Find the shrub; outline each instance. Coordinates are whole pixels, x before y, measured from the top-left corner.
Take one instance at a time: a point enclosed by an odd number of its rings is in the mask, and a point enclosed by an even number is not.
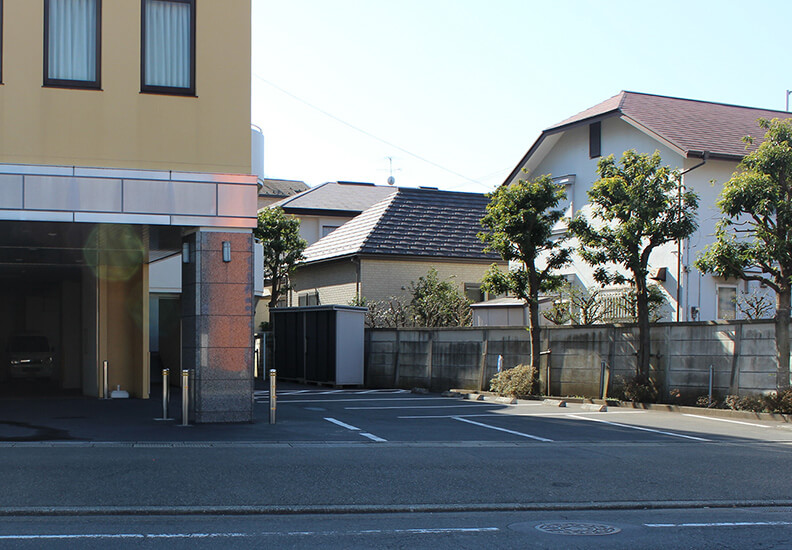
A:
[[[762,396],[754,395],[750,395],[739,398],[737,402],[738,410],[746,410],[756,412],[761,412],[764,410],[765,406]]]
[[[785,414],[792,414],[792,388],[789,388],[781,392],[774,392],[764,396],[763,399],[766,412]]]
[[[619,399],[636,403],[653,403],[657,401],[658,391],[654,382],[648,375],[637,374],[627,378],[621,376],[617,377],[617,382],[616,395]]]
[[[534,394],[536,389],[537,370],[529,365],[521,364],[509,369],[503,370],[490,380],[490,391],[502,396],[521,397]]]

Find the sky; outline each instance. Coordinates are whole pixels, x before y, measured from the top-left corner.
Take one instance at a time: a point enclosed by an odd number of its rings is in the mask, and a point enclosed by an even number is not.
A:
[[[792,3],[787,0],[719,1],[523,0],[252,0],[252,123],[262,128],[265,142],[264,169],[266,177],[304,181],[311,187],[327,181],[362,181],[385,185],[392,174],[398,186],[485,193],[500,185],[545,128],[625,90],[772,109],[783,110],[792,79],[790,68]]]

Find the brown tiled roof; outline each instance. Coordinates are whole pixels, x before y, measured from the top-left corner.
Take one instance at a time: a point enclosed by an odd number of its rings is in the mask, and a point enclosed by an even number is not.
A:
[[[304,182],[295,180],[288,180],[267,178],[261,181],[261,186],[259,190],[258,195],[262,197],[288,197],[304,191],[310,188]]]
[[[493,262],[502,260],[497,254],[484,252],[484,245],[476,236],[482,229],[480,220],[486,212],[487,198],[484,194],[453,192],[430,189],[397,188],[392,190],[392,194],[306,249],[304,253],[306,263],[353,255],[415,256],[437,258],[453,258]]]
[[[589,119],[615,114],[624,116],[682,150],[688,156],[698,156],[706,150],[713,156],[740,158],[758,146],[764,133],[757,125],[758,118],[792,118],[792,113],[726,104],[624,91],[547,129],[544,133],[550,133]],[[747,150],[742,138],[748,134],[758,139]]]

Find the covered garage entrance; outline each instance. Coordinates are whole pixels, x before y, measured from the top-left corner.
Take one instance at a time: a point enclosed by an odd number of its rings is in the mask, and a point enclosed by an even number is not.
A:
[[[154,259],[175,253],[181,246],[181,230],[177,227],[158,227],[109,224],[3,221],[0,225],[0,397],[60,396],[66,394],[103,397],[102,364],[107,359],[110,389],[120,385],[134,397],[149,397],[148,350],[148,263]]]

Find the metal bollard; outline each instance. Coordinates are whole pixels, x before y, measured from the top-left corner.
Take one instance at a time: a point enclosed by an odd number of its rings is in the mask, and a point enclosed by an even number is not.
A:
[[[272,368],[269,372],[270,381],[269,398],[269,404],[270,408],[269,417],[269,424],[276,424],[276,370]]]
[[[169,376],[169,369],[165,368],[167,369],[162,369],[162,381],[163,385],[162,400],[162,418],[157,418],[154,420],[174,420],[168,417],[169,401],[169,384],[168,380]]]
[[[104,359],[103,364],[103,399],[109,399],[109,390],[108,367],[108,361]]]
[[[713,365],[709,365],[709,373],[708,396],[708,406],[712,404],[713,400],[713,388],[714,370]]]
[[[181,426],[189,426],[189,369],[182,369],[182,422]]]

